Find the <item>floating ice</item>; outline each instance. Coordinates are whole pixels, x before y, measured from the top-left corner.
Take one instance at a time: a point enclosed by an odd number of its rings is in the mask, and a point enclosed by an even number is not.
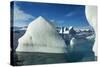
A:
[[[89,39],[81,38],[77,38],[73,37],[70,41],[70,47],[72,51],[81,52],[91,52],[89,51],[93,52],[92,51],[93,42],[88,40]]]
[[[93,50],[94,51],[96,56],[97,56],[97,7],[95,6],[86,6],[85,9],[86,17],[89,23],[93,28],[95,30],[96,38],[95,36],[95,41],[94,45]]]
[[[40,52],[55,53],[66,53],[67,52],[66,47],[66,45],[64,41],[57,31],[56,32],[56,28],[49,22],[41,16],[39,17],[30,23],[27,29],[25,34],[20,38],[19,39],[18,41],[19,43],[17,48],[16,51],[23,52]]]

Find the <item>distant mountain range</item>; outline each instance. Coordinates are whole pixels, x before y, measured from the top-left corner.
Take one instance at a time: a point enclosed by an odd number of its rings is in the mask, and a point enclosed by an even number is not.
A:
[[[71,27],[77,32],[82,32],[80,31],[89,32],[94,30],[88,29],[77,29],[71,26],[69,28],[67,27],[63,27],[65,34],[69,29]],[[12,26],[11,29],[12,31],[16,31],[25,30],[27,29],[27,26],[20,27],[16,26]],[[57,31],[60,33],[61,33],[62,27],[60,26],[61,27],[56,27]]]
[[[20,27],[16,26],[12,26],[11,29],[13,31],[25,30],[27,29],[27,26]]]

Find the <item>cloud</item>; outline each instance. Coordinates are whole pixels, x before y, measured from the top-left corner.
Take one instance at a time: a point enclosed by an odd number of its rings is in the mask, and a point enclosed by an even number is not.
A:
[[[29,22],[30,19],[34,19],[34,17],[33,16],[26,13],[22,10],[15,4],[14,5],[14,23],[15,27],[17,25],[22,25],[20,24],[25,25]]]
[[[56,21],[52,19],[49,21],[54,22]]]
[[[74,12],[70,12],[68,13],[64,16],[68,17],[72,16],[76,13]]]

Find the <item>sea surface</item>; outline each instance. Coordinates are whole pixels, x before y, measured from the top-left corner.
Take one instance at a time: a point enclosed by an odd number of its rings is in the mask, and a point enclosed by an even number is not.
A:
[[[35,52],[16,52],[15,49],[17,48],[18,44],[18,39],[22,36],[24,36],[22,35],[26,32],[24,31],[16,31],[14,32],[13,33],[13,41],[12,45],[14,45],[10,48],[12,48],[11,55],[11,64],[15,66],[30,65],[45,64],[49,64],[62,63],[66,63],[79,62],[94,61],[98,60],[97,59],[97,57],[95,56],[93,51],[92,50],[90,51],[83,51],[85,52],[80,51],[76,52],[62,53],[49,53]]]
[[[35,52],[14,52],[13,55],[13,59],[12,57],[13,61],[12,65],[16,66],[29,65],[35,65],[39,64],[37,65],[42,64],[49,64],[62,63],[66,63],[79,62],[94,61],[98,60],[97,59],[97,58],[94,54],[93,52],[87,52],[89,53],[85,52],[75,52],[64,54],[65,53],[60,54],[62,53],[49,53]]]

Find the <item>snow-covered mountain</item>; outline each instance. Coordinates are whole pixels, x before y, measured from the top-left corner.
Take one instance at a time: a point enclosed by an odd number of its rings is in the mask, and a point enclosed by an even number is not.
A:
[[[76,32],[73,27],[73,26],[68,27],[70,28],[65,27],[61,27],[60,31],[58,32],[61,34],[75,34]]]

